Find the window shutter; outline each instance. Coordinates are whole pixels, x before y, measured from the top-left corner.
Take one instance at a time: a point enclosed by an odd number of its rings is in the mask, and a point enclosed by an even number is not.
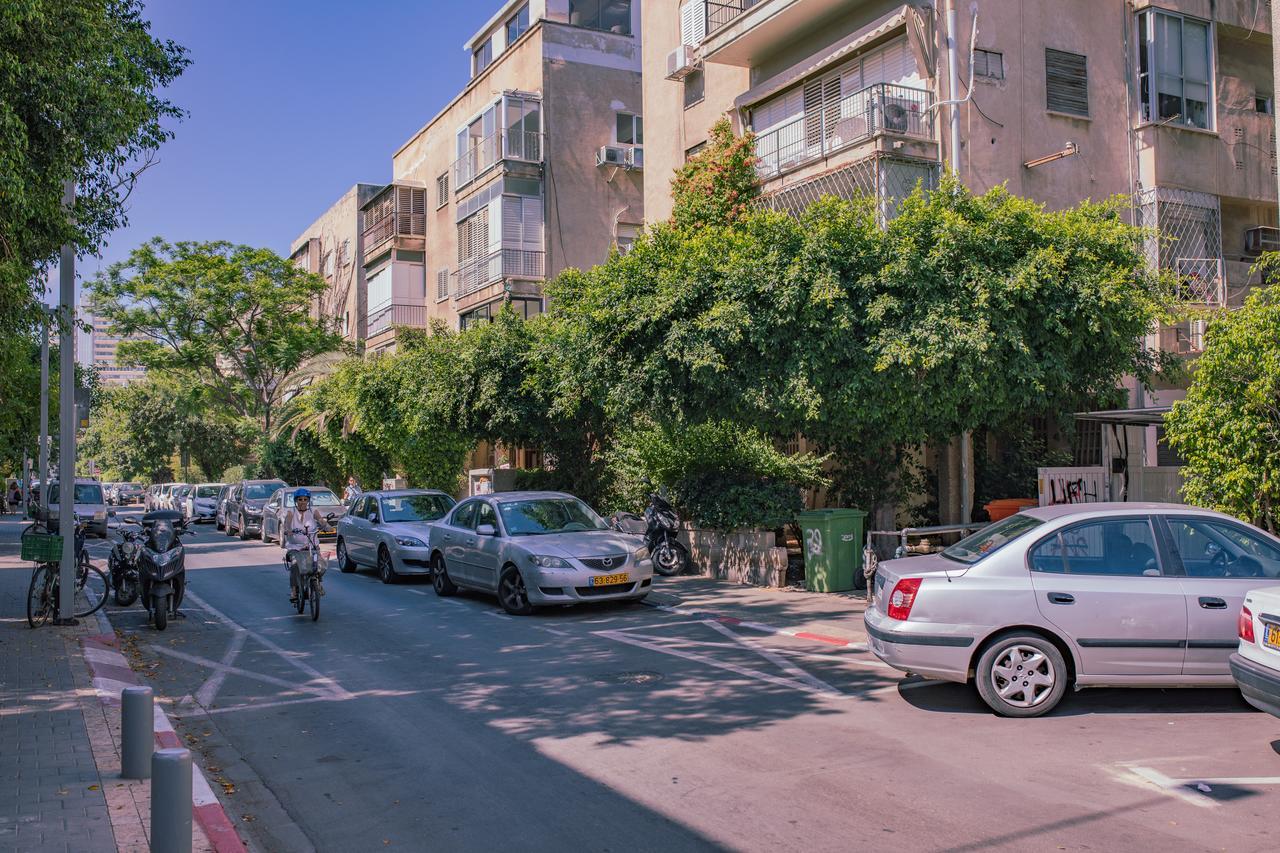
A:
[[[504,245],[519,246],[522,242],[522,213],[521,198],[512,196],[504,196],[502,202],[502,238]]]
[[[524,230],[523,238],[526,249],[540,251],[543,247],[543,213],[542,200],[538,198],[522,198]]]
[[[821,78],[816,78],[805,83],[803,89],[803,113],[805,117],[804,124],[806,146],[812,147],[820,144],[822,133],[821,119],[823,98],[823,82]]]
[[[1086,56],[1052,49],[1046,49],[1046,106],[1048,110],[1083,116],[1089,116]]]
[[[437,300],[443,300],[447,298],[449,294],[449,272],[447,268],[437,271]]]
[[[701,44],[705,37],[706,27],[706,5],[704,0],[687,0],[680,10],[681,24],[681,45],[697,46]]]
[[[437,181],[437,207],[442,207],[447,203],[448,199],[449,186],[448,177],[448,171],[438,176]]]

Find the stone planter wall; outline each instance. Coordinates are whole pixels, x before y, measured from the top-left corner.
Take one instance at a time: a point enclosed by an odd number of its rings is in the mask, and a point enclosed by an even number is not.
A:
[[[726,533],[685,527],[681,532],[680,539],[689,550],[691,564],[698,574],[743,584],[762,586],[785,586],[788,557],[786,548],[777,546],[773,531],[741,530]]]

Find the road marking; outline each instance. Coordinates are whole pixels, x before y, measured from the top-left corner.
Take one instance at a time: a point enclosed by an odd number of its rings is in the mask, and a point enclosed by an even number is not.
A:
[[[223,673],[223,677],[232,674],[280,687],[328,697],[336,695],[332,689],[325,687],[315,687],[304,684],[300,684],[226,664],[161,646],[151,646],[153,651]]]
[[[203,706],[211,704],[225,680],[229,670],[224,668],[218,668],[195,693],[194,701]],[[228,648],[221,661],[226,666],[233,664],[244,645],[247,635],[242,631],[235,631],[232,635]]]
[[[488,610],[486,611],[482,611],[491,616],[509,621],[513,618],[507,614],[496,611]]]
[[[1130,778],[1125,781],[1135,782],[1144,787],[1152,787],[1164,794],[1202,808],[1215,808],[1219,806],[1218,802],[1205,796],[1197,791],[1190,790],[1185,787],[1188,783],[1173,779],[1151,768],[1130,765],[1125,767]]]
[[[563,636],[565,637],[572,636],[569,632],[554,628],[542,626],[538,626],[543,630],[559,636]]]
[[[415,589],[409,589],[408,592],[424,596],[428,594],[424,591]]]
[[[758,654],[775,665],[819,691],[824,691],[836,695],[844,695],[838,689],[808,673],[790,661],[746,638],[739,636],[717,621],[707,620],[704,624],[734,641],[743,647]]]

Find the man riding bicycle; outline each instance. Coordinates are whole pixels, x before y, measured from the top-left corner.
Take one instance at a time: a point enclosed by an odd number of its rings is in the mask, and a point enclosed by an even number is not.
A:
[[[299,592],[300,569],[299,559],[310,561],[311,557],[311,536],[319,531],[333,531],[332,527],[319,511],[310,507],[311,494],[307,489],[301,488],[294,492],[294,507],[286,510],[281,520],[281,547],[286,553],[285,560],[289,567],[291,592],[290,601],[296,603]]]

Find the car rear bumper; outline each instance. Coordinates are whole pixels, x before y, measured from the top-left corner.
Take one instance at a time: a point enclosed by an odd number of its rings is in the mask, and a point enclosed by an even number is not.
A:
[[[1258,709],[1280,717],[1280,671],[1272,669],[1235,653],[1229,659],[1231,672],[1245,700]]]
[[[892,619],[872,607],[864,612],[864,624],[868,635],[869,649],[885,663],[896,669],[930,678],[965,683],[968,679],[969,663],[974,642],[974,636],[940,631],[941,626],[921,624],[915,625]]]

